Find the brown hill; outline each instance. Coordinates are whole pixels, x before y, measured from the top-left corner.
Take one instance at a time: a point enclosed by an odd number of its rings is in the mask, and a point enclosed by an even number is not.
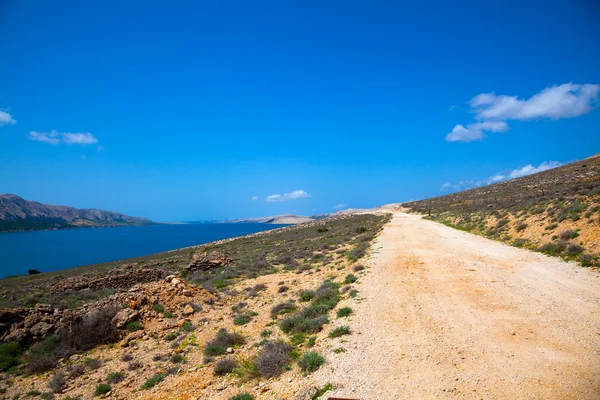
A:
[[[540,251],[550,255],[556,255],[571,260],[576,260],[587,266],[600,263],[600,155],[595,155],[584,160],[528,176],[448,195],[403,204],[403,206],[415,212],[427,214],[433,219],[454,227],[518,246]]]
[[[0,231],[12,231],[71,228],[80,227],[103,227],[126,226],[141,226],[154,224],[151,220],[139,217],[133,217],[116,212],[93,209],[79,209],[67,206],[49,205],[27,200],[13,194],[1,194],[0,199]]]

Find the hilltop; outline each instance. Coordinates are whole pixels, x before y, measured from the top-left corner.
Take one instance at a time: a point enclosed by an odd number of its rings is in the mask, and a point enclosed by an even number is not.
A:
[[[415,212],[426,214],[432,219],[454,227],[514,245],[581,262],[584,266],[598,265],[600,258],[600,236],[598,227],[600,223],[600,155],[595,155],[583,160],[542,172],[511,180],[447,195],[419,201],[404,203],[403,207]]]
[[[90,227],[142,226],[156,224],[149,219],[129,216],[121,213],[96,209],[79,209],[67,206],[42,204],[38,202],[27,200],[13,194],[1,194],[0,199],[0,231],[20,231]]]

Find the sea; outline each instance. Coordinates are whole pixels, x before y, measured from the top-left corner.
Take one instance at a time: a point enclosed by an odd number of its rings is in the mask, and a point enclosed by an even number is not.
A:
[[[0,233],[0,278],[15,275],[25,275],[29,269],[36,269],[42,272],[48,272],[80,266],[137,257],[249,234],[285,226],[259,223],[187,223],[185,224],[172,224],[137,227],[87,228],[41,231]]]

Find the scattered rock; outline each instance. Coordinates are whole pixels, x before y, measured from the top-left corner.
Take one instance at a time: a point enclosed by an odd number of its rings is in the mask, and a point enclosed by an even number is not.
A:
[[[205,271],[220,267],[231,266],[233,263],[233,259],[222,253],[214,251],[210,253],[196,253],[191,261],[186,268],[188,271],[199,270]]]
[[[300,390],[299,390],[295,396],[295,400],[312,400],[314,396],[315,396],[317,392],[317,388],[304,388]]]
[[[184,307],[183,312],[183,314],[186,315],[190,315],[194,313],[195,311],[193,307],[189,304],[188,304]]]

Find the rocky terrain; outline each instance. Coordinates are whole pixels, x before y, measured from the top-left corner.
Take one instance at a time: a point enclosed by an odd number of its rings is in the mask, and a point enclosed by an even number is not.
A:
[[[83,227],[106,227],[129,226],[141,226],[155,224],[146,218],[128,216],[117,212],[94,209],[77,209],[72,207],[42,204],[34,201],[27,200],[12,194],[0,194],[0,231],[15,231],[72,228]]]
[[[401,204],[406,209],[426,215],[430,218],[456,228],[481,235],[513,245],[580,262],[584,266],[600,266],[600,154],[584,160],[528,176],[479,188],[429,199]]]
[[[120,399],[246,399],[242,395],[271,399],[313,399],[333,387],[314,381],[314,372],[325,364],[335,338],[347,333],[346,321],[353,311],[348,306],[358,298],[355,282],[366,272],[360,262],[368,253],[369,246],[389,217],[382,215],[340,216],[137,259],[22,277],[0,280],[0,340],[0,394],[9,399],[31,398],[86,399],[101,397]]]

